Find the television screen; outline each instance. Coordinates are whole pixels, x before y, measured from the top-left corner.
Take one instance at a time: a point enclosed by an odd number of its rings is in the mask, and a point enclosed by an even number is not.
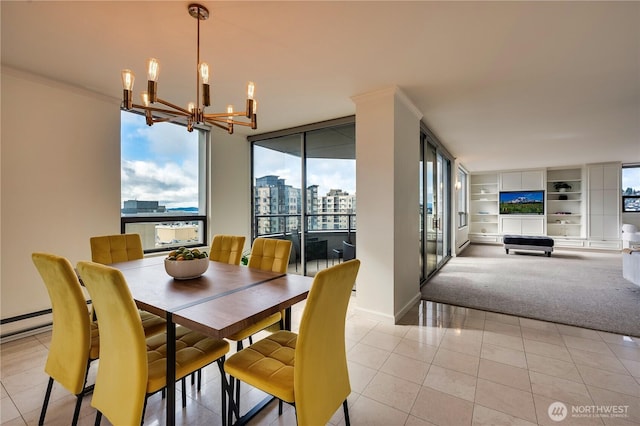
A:
[[[529,214],[540,215],[544,215],[544,191],[540,190],[541,191],[519,191],[499,192],[499,208],[500,214],[520,214],[525,215]]]

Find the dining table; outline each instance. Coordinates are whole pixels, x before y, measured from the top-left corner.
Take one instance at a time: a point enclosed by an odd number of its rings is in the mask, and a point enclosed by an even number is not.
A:
[[[225,338],[274,313],[285,310],[285,328],[291,329],[291,306],[306,299],[314,278],[293,274],[284,274],[214,261],[210,261],[208,268],[201,276],[184,280],[174,279],[165,271],[163,255],[116,263],[110,265],[121,271],[127,282],[133,298],[138,308],[166,318],[167,322],[167,358],[166,425],[175,425],[175,345],[176,325],[181,325],[214,338]],[[255,407],[248,413],[249,417],[261,407]]]

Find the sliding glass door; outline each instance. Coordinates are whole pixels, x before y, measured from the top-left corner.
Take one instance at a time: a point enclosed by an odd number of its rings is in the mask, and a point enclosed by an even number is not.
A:
[[[451,161],[423,134],[421,144],[420,179],[420,208],[421,212],[420,235],[421,257],[420,255],[421,280],[425,280],[441,267],[451,254],[450,244],[451,226],[450,219],[451,215],[450,186]]]
[[[349,258],[350,251],[344,248],[355,249],[356,241],[355,145],[355,125],[353,117],[284,131],[248,138],[253,144],[252,156],[253,194],[253,238],[259,237],[291,239],[293,247],[290,262],[289,272],[312,276],[318,271]]]

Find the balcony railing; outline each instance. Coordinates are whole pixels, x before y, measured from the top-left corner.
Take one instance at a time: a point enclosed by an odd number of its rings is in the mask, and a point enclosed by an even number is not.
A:
[[[302,216],[298,214],[263,214],[254,216],[253,237],[258,237],[292,239],[293,246],[290,263],[295,265],[294,270],[300,273],[311,275],[315,272],[341,260],[343,241],[355,244],[356,230],[356,213],[314,213],[305,215],[306,223],[305,232],[301,226]],[[302,266],[299,271],[298,265]],[[306,262],[301,261],[306,258]]]

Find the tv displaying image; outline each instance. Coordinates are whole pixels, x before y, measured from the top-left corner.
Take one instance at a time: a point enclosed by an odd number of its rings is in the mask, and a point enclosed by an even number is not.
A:
[[[499,194],[499,210],[500,214],[538,215],[544,215],[544,191],[540,190],[541,191],[501,191]]]

